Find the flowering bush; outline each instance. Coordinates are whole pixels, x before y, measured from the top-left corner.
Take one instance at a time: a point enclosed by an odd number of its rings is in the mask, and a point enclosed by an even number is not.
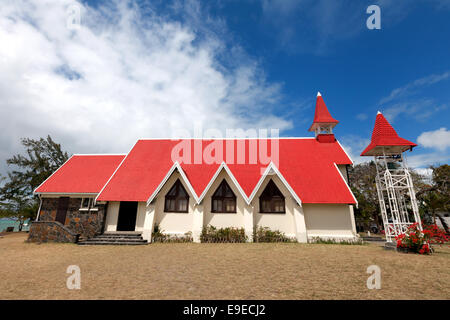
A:
[[[395,238],[397,242],[397,247],[408,251],[409,252],[413,252],[421,254],[428,254],[432,252],[431,244],[438,244],[440,245],[446,242],[450,241],[450,237],[446,236],[444,232],[435,225],[424,225],[423,232],[419,228],[418,223],[415,223],[408,227],[405,233],[400,235]]]

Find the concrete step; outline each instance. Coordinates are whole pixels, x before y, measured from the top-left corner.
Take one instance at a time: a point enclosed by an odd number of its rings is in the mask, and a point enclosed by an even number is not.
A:
[[[144,240],[141,242],[137,242],[121,241],[117,242],[105,241],[91,241],[79,242],[78,245],[146,245],[147,243],[148,242]]]
[[[130,231],[107,231],[109,232],[105,232],[101,235],[129,235],[138,236],[142,235],[142,232]]]
[[[142,239],[142,236],[127,236],[119,235],[115,236],[105,235],[100,235],[93,238],[100,239],[133,239]]]
[[[112,239],[98,238],[94,238],[96,237],[85,240],[87,241],[93,241],[110,242],[124,242],[122,241],[129,242],[139,242],[146,241],[141,238],[142,239],[132,239],[116,238]]]
[[[78,242],[79,245],[140,245],[147,244],[147,241],[143,239],[140,232],[119,232],[115,233],[105,233],[83,241]]]

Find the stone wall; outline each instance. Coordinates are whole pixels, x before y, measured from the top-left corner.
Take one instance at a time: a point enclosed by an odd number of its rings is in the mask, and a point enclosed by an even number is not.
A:
[[[27,242],[39,242],[37,243],[45,242],[68,242],[73,243],[77,242],[78,235],[63,225],[59,222],[53,221],[36,221],[32,223]]]
[[[104,222],[106,211],[106,204],[98,204],[95,209],[88,210],[80,210],[82,198],[70,198],[64,226],[69,230],[75,234],[78,235],[81,240],[90,238],[103,232]],[[42,198],[41,210],[39,216],[39,222],[55,222],[56,215],[58,206],[59,198]],[[36,234],[45,230],[40,225],[33,233],[33,237],[40,237]],[[47,235],[43,235],[42,238],[45,239]],[[55,228],[52,232],[56,232]]]

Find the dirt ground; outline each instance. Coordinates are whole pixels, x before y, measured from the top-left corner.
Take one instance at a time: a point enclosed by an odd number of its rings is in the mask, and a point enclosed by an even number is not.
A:
[[[192,244],[155,244],[144,246],[79,246],[72,244],[25,244],[26,234],[14,233],[0,238],[0,299],[450,299],[450,247],[438,247],[435,255],[425,256],[392,252],[373,244],[360,246],[312,244]],[[66,272],[68,265],[78,265],[81,270],[81,290],[69,290],[65,284],[69,276]],[[381,289],[368,290],[366,283],[369,275],[366,271],[371,264],[381,267]]]

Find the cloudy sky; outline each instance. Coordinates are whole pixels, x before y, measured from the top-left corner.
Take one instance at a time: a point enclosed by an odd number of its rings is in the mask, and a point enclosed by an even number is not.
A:
[[[409,156],[409,163],[416,168],[424,168],[431,164],[448,163],[450,156],[450,38],[450,0],[390,1],[308,0],[136,1],[2,0],[0,17],[0,173],[6,173],[5,159],[22,150],[19,142],[21,137],[40,138],[49,134],[70,153],[127,153],[138,138],[167,137],[194,132],[194,126],[223,130],[234,128],[279,128],[282,136],[310,136],[307,130],[313,117],[316,92],[321,92],[333,116],[341,121],[334,133],[358,162],[364,160],[357,156],[369,142],[377,110],[382,110],[401,136],[420,144]],[[368,30],[366,9],[372,3],[381,7],[381,30]]]

